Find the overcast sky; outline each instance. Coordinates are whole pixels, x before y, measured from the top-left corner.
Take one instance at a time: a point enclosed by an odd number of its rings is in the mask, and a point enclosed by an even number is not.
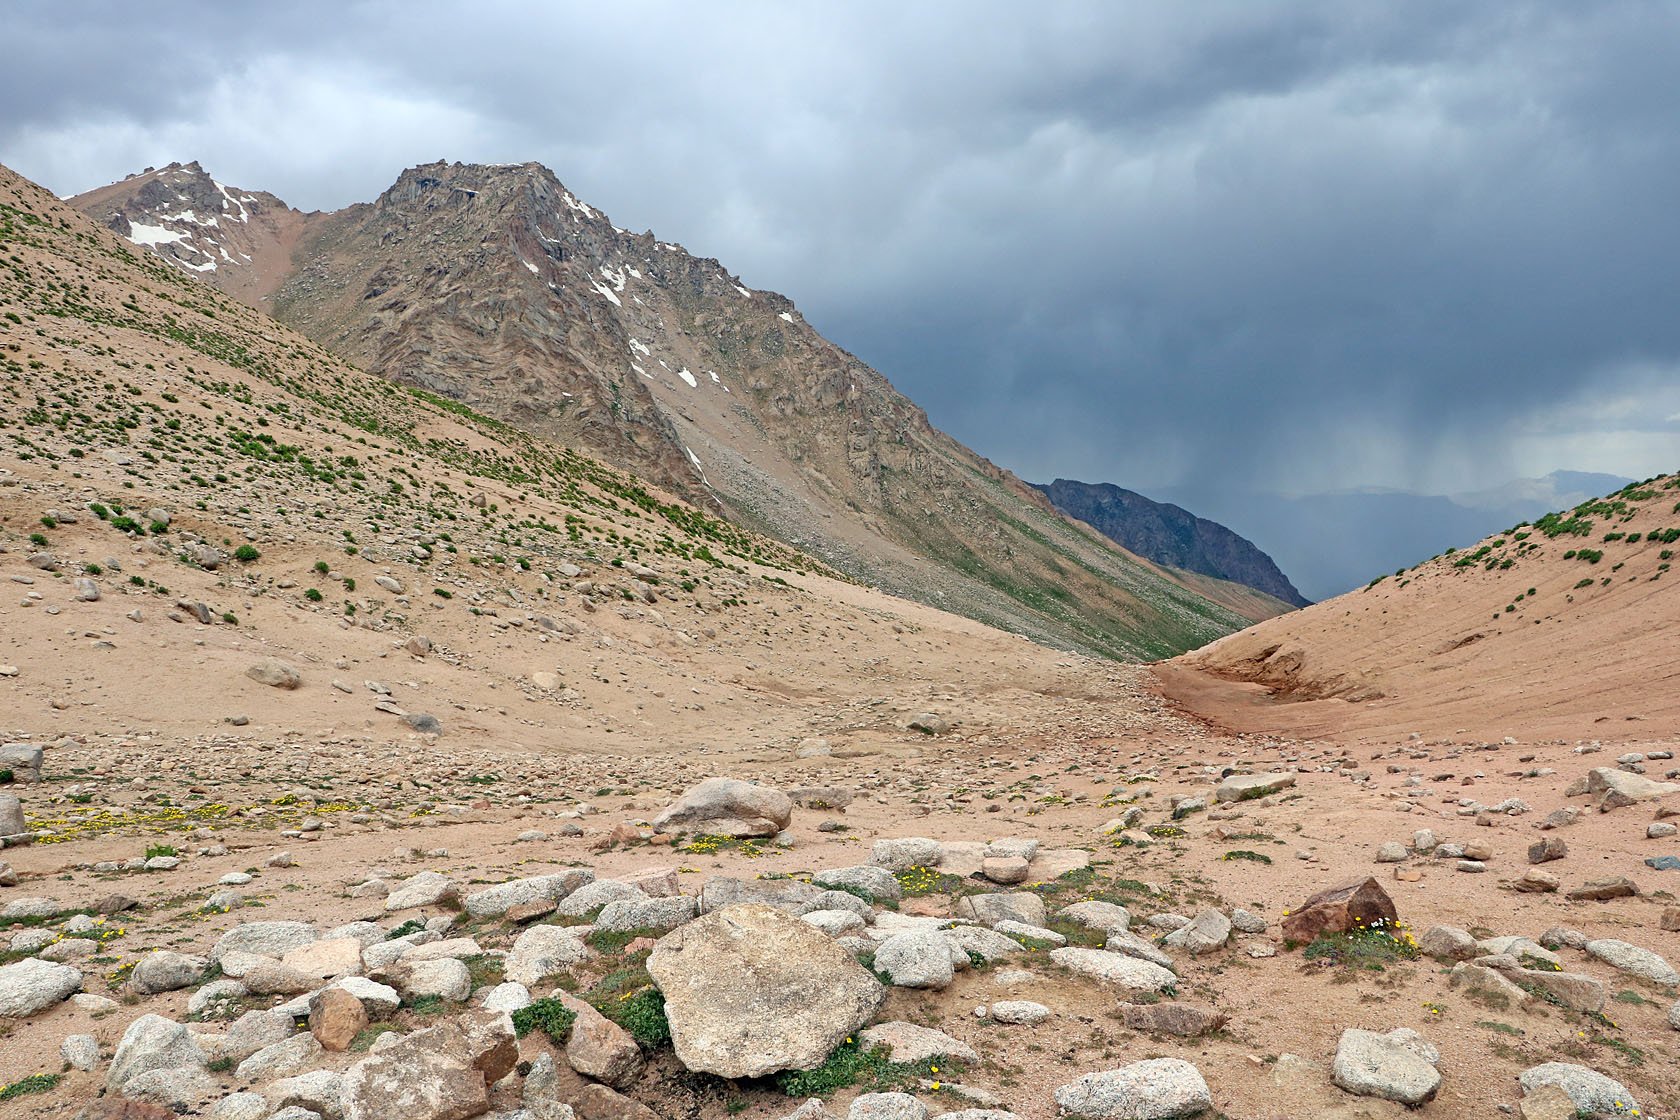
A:
[[[423,3],[145,4],[11,1],[0,88],[0,161],[66,195],[151,165],[198,159],[217,178],[318,210],[373,198],[406,166],[430,160],[540,161],[619,225],[655,232],[793,299],[817,328],[882,371],[955,437],[1031,480],[1063,476],[1191,495],[1240,487],[1299,493],[1368,485],[1455,493],[1566,467],[1640,477],[1680,467],[1680,4],[1325,0],[1122,2]]]

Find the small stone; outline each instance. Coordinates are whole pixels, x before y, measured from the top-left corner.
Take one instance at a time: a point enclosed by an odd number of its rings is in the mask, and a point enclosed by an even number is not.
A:
[[[259,683],[284,690],[296,690],[302,681],[297,670],[289,664],[276,658],[265,658],[246,669],[246,676]]]
[[[1567,845],[1561,837],[1548,836],[1542,838],[1528,847],[1527,854],[1528,862],[1535,865],[1567,857]]]

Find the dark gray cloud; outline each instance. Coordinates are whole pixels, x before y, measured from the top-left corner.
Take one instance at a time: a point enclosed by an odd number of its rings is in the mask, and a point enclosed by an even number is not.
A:
[[[796,299],[812,323],[886,373],[952,434],[1031,479],[1065,476],[1171,489],[1183,500],[1234,490],[1306,493],[1368,484],[1455,493],[1564,467],[1640,476],[1680,465],[1680,328],[1670,279],[1680,255],[1679,6],[1610,0],[1595,4],[1207,0],[1202,3],[659,3],[65,4],[11,4],[6,67],[0,68],[0,160],[66,194],[148,165],[196,157],[222,179],[320,209],[374,196],[404,166],[426,160],[541,161],[621,225],[652,229]]]

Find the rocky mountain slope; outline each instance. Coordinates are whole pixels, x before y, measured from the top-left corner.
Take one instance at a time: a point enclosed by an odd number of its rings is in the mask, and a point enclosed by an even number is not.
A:
[[[1268,555],[1252,543],[1221,524],[1201,518],[1176,505],[1157,502],[1135,492],[1110,484],[1058,479],[1049,484],[1034,484],[1061,512],[1086,523],[1131,552],[1154,562],[1245,585],[1296,607],[1310,605]]]
[[[1611,495],[1536,519],[1296,613],[1266,622],[1179,659],[1172,664],[1249,685],[1251,698],[1308,703],[1235,710],[1239,721],[1305,728],[1325,720],[1341,728],[1415,723],[1421,732],[1478,727],[1490,735],[1505,722],[1572,736],[1601,735],[1609,725],[1633,721],[1666,724],[1680,717],[1680,694],[1671,688],[1680,651],[1680,594],[1671,566],[1680,544],[1680,475],[1631,484]]]
[[[1670,905],[1680,788],[1671,723],[1609,721],[1582,743],[1530,736],[1519,708],[1499,736],[1224,734],[1152,693],[1152,668],[1069,654],[820,572],[809,558],[457,404],[368,375],[0,170],[0,588],[0,1026],[0,1115],[49,1120],[609,1120],[1028,1120],[1128,1114],[1386,1120],[1481,1115],[1677,1114],[1679,910]],[[1621,671],[1661,686],[1673,651],[1634,636]]]
[[[440,163],[409,169],[378,200],[329,214],[298,215],[256,193],[229,189],[226,211],[210,214],[206,198],[222,189],[193,165],[175,166],[79,197],[73,203],[126,237],[139,228],[146,245],[370,371],[465,403],[527,431],[587,450],[724,516],[794,545],[856,579],[1043,640],[1112,657],[1145,658],[1176,653],[1284,608],[1268,596],[1215,580],[1189,580],[1138,559],[1069,521],[1031,488],[938,431],[877,372],[818,335],[784,296],[749,288],[714,260],[697,258],[675,244],[618,228],[539,165],[477,166]],[[213,261],[229,224],[270,239]],[[253,207],[247,223],[230,216],[234,206]]]

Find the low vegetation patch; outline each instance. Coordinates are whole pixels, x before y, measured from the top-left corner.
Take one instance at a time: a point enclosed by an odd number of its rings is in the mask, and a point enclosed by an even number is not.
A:
[[[577,1017],[576,1013],[564,1007],[559,999],[550,997],[537,1000],[511,1014],[517,1036],[523,1038],[534,1030],[541,1030],[549,1036],[556,1046],[564,1046],[568,1040]]]
[[[1391,934],[1387,929],[1366,928],[1338,934],[1322,934],[1303,949],[1303,959],[1320,961],[1346,968],[1382,972],[1388,965],[1418,959],[1421,953],[1405,932]]]

